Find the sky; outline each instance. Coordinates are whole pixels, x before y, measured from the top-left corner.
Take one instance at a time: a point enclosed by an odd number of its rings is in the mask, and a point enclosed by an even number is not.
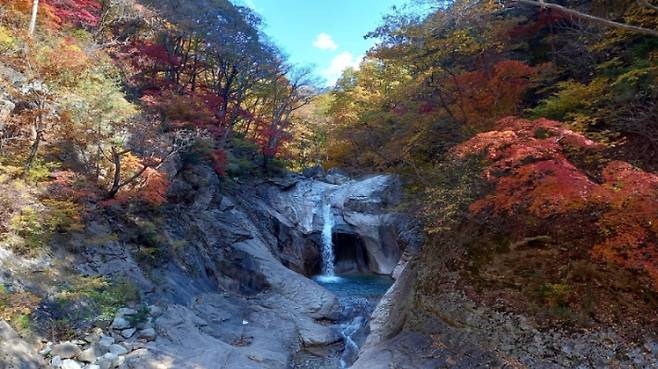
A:
[[[344,69],[351,66],[356,67],[369,48],[374,45],[375,39],[364,40],[363,36],[380,25],[382,17],[395,5],[404,5],[408,0],[234,0],[236,4],[249,6],[263,18],[265,24],[264,31],[289,57],[291,62],[298,65],[312,67],[318,76],[325,80],[327,86],[333,85]]]

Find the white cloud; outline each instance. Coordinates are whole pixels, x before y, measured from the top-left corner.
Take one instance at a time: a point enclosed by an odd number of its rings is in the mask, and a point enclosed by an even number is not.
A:
[[[350,68],[350,67],[359,70],[359,66],[364,56],[354,57],[351,53],[347,52],[343,52],[334,57],[331,62],[329,66],[321,71],[322,76],[327,80],[328,84],[333,85],[340,77],[345,69]]]
[[[325,33],[319,33],[313,43],[313,47],[323,50],[330,50],[335,51],[338,47],[338,46],[333,40],[331,36]]]

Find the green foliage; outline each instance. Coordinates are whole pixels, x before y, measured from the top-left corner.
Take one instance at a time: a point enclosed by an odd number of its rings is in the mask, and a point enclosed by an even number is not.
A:
[[[538,298],[542,301],[548,306],[552,308],[565,308],[569,305],[567,301],[571,293],[571,289],[567,284],[561,283],[544,283],[538,287],[537,292]]]
[[[226,171],[228,176],[232,178],[245,178],[252,177],[259,174],[259,167],[257,161],[259,154],[258,146],[254,143],[244,138],[242,135],[236,134],[231,139],[231,149],[228,156],[228,166]]]
[[[588,84],[582,84],[572,80],[558,83],[556,87],[560,90],[554,95],[544,100],[536,107],[531,110],[532,115],[537,118],[544,117],[559,120],[563,120],[573,118],[575,114],[589,113],[592,108],[596,106],[598,100],[607,88],[608,82],[606,79],[602,78],[593,81]]]
[[[40,158],[36,158],[32,164],[25,178],[27,182],[34,183],[43,182],[47,180],[50,176],[52,171],[60,167],[60,163],[50,162],[46,162]]]
[[[24,335],[28,335],[32,333],[32,329],[33,323],[31,315],[33,310],[38,304],[40,300],[37,296],[29,292],[21,291],[9,292],[5,286],[0,284],[0,320],[8,321],[18,332]]]
[[[458,224],[462,222],[468,213],[469,206],[484,194],[487,185],[480,175],[482,171],[481,159],[475,156],[463,161],[456,160],[439,163],[432,168],[431,177],[426,179],[432,184],[426,187],[422,207],[422,214],[424,218],[427,232],[431,234],[449,231]]]
[[[11,53],[17,50],[19,45],[18,41],[6,27],[0,25],[0,52],[5,53]]]
[[[22,239],[13,244],[14,249],[20,253],[25,254],[34,254],[46,245],[50,238],[50,234],[48,230],[42,223],[41,217],[37,210],[31,207],[22,208],[20,213],[11,218],[10,225],[10,230]]]
[[[137,313],[129,317],[128,319],[133,326],[138,326],[138,325],[147,321],[150,311],[148,305],[144,304],[141,304],[137,310]]]
[[[79,204],[69,201],[65,201],[49,199],[43,199],[38,209],[31,206],[27,206],[20,209],[17,214],[10,219],[9,226],[9,234],[7,238],[14,249],[18,252],[25,255],[33,255],[39,252],[51,241],[53,234],[57,232],[62,233],[79,230],[83,228],[81,221],[81,208]],[[18,239],[10,237],[13,235],[18,236]]]
[[[85,322],[92,322],[98,320],[111,320],[118,309],[132,303],[138,303],[140,300],[139,290],[133,283],[126,279],[122,279],[111,281],[103,277],[87,277],[81,276],[74,279],[69,286],[64,289],[57,294],[56,300],[67,321],[80,323]]]

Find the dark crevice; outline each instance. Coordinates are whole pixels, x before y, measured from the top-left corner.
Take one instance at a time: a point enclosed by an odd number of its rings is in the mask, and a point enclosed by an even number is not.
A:
[[[346,233],[334,233],[332,237],[335,260],[335,270],[337,274],[347,274],[364,273],[369,272],[368,254],[363,241],[358,235]]]

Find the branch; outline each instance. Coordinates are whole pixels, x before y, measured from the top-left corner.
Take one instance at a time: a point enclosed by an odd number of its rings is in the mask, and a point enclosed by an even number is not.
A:
[[[649,0],[637,0],[638,4],[641,6],[645,7],[658,11],[658,6],[654,5],[649,2]]]
[[[614,21],[584,13],[573,9],[567,8],[557,4],[544,2],[545,1],[525,0],[514,0],[514,1],[525,4],[546,8],[554,9],[570,15],[579,18],[610,27],[618,28],[651,36],[658,37],[658,31],[642,27],[627,24]],[[648,4],[652,7],[654,5]]]

